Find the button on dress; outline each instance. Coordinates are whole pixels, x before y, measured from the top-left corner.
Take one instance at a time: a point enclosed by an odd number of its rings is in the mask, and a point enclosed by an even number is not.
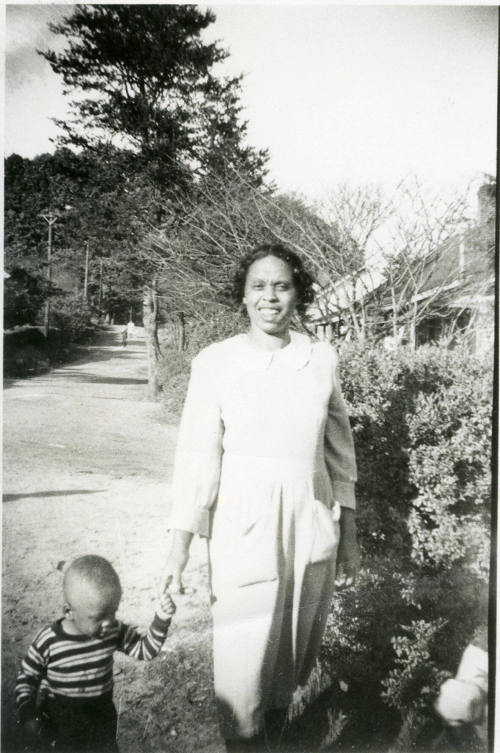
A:
[[[213,624],[214,680],[222,735],[226,738],[252,736],[261,731],[266,710],[288,707],[296,687],[305,683],[317,658],[334,587],[341,506],[355,508],[354,487],[356,471],[353,443],[346,408],[340,392],[336,352],[328,343],[313,342],[306,336],[292,331],[289,345],[273,353],[255,347],[246,335],[239,335],[206,347],[194,360],[181,422],[176,453],[169,527],[188,531],[208,538]]]

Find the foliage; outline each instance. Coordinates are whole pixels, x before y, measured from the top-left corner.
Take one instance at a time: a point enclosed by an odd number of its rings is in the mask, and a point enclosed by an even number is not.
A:
[[[335,594],[324,647],[324,661],[351,689],[359,715],[372,698],[381,699],[400,714],[401,738],[416,740],[420,728],[432,718],[432,702],[443,679],[456,671],[461,653],[478,628],[487,624],[490,503],[491,369],[468,354],[429,345],[414,352],[402,348],[395,352],[349,347],[341,351],[341,369],[344,392],[349,405],[359,468],[358,519],[364,566],[360,584],[354,590]]]
[[[434,473],[439,475],[437,446],[442,447],[447,432],[455,454],[447,460],[457,475],[453,482],[448,503],[454,498],[457,504],[461,492],[477,496],[477,504],[483,511],[488,509],[489,453],[491,389],[488,385],[492,374],[464,350],[451,351],[435,346],[424,346],[414,351],[404,347],[390,353],[375,347],[346,346],[342,348],[341,371],[344,394],[349,407],[359,469],[357,495],[360,502],[359,527],[365,550],[373,554],[388,541],[398,557],[412,557],[412,538],[417,536],[416,525],[409,529],[408,521],[422,502],[423,489],[429,489],[430,480],[423,474],[422,463],[426,456]],[[469,462],[463,451],[463,444],[471,448],[472,458]],[[445,414],[453,418],[453,423],[441,426]],[[430,409],[424,414],[424,405],[434,406],[434,415]],[[428,501],[432,508],[433,492],[429,490]],[[432,523],[428,520],[425,534],[427,538]],[[440,507],[433,520],[444,512]],[[442,558],[433,561],[443,564]]]
[[[418,396],[414,413],[408,420],[410,446],[409,476],[419,493],[414,500],[408,522],[414,559],[421,564],[429,561],[444,568],[457,564],[467,567],[487,581],[489,566],[490,497],[491,493],[490,462],[492,390],[490,376],[476,362],[457,372],[455,382],[449,386],[439,385],[433,394]]]
[[[449,317],[455,323],[460,319],[450,314],[449,302],[457,292],[455,284],[448,290],[452,275],[457,272],[458,235],[467,225],[463,196],[429,207],[420,187],[402,184],[388,197],[374,187],[339,188],[318,205],[312,205],[299,196],[279,194],[273,187],[255,186],[244,170],[223,165],[219,174],[212,174],[197,183],[194,192],[164,206],[162,227],[151,234],[144,257],[156,259],[160,286],[171,311],[181,311],[193,317],[205,317],[207,306],[212,310],[224,303],[228,280],[237,261],[246,251],[262,242],[280,242],[296,250],[317,278],[317,296],[310,313],[311,319],[343,331],[346,339],[361,342],[376,342],[387,335],[413,342],[415,327],[431,313]],[[471,226],[467,233],[467,242],[483,243],[481,227]],[[418,307],[412,303],[413,297],[427,290],[432,281],[433,296],[424,295]]]
[[[150,203],[149,189],[145,185],[129,182],[130,154],[107,147],[97,150],[75,153],[66,148],[59,149],[52,155],[42,155],[30,160],[12,154],[5,162],[5,267],[9,272],[15,267],[21,266],[34,276],[47,275],[47,225],[41,215],[50,211],[57,219],[52,228],[52,254],[51,269],[53,282],[71,295],[83,290],[88,243],[88,299],[90,304],[111,316],[121,316],[126,321],[130,305],[137,311],[140,305],[142,283],[150,268],[137,258],[140,239],[144,235]]]
[[[406,712],[414,707],[426,710],[434,699],[442,682],[447,678],[448,674],[438,667],[431,657],[433,646],[443,629],[445,624],[444,619],[438,619],[431,622],[424,620],[413,620],[409,626],[401,625],[402,635],[392,637],[391,642],[396,658],[393,669],[389,673],[388,677],[383,681],[384,690],[381,696],[388,701],[389,705]]]
[[[111,141],[136,153],[138,172],[147,174],[155,186],[189,187],[192,179],[192,165],[204,169],[222,152],[241,161],[248,157],[247,165],[254,167],[256,176],[261,174],[266,154],[243,146],[246,124],[240,122],[240,78],[216,78],[213,67],[229,55],[217,43],[209,44],[203,42],[201,34],[216,18],[210,10],[202,11],[193,5],[77,5],[61,23],[49,25],[52,32],[65,36],[69,43],[63,52],[41,51],[55,72],[63,78],[67,93],[78,93],[79,97],[71,103],[73,118],[66,121],[56,121],[63,131],[60,142],[86,147]]]
[[[50,360],[47,341],[39,328],[31,325],[25,325],[8,332],[4,332],[3,341],[3,375],[7,378],[16,378],[29,376],[47,370],[50,365]]]
[[[4,283],[4,329],[26,324],[35,324],[40,309],[48,294],[48,285],[46,280],[35,275],[20,267],[16,267],[10,270],[9,276]]]
[[[62,296],[57,296],[51,305],[52,313],[52,325],[47,338],[42,332],[41,327],[24,324],[4,333],[4,376],[14,378],[30,376],[44,371],[67,360],[71,353],[74,344],[90,340],[96,331],[91,319],[91,311],[83,301]]]
[[[256,245],[267,242],[281,242],[301,252],[311,268],[318,264],[318,253],[335,255],[337,251],[335,228],[327,225],[306,201],[297,196],[279,195],[271,187],[254,187],[250,176],[242,170],[234,170],[227,166],[220,174],[210,176],[199,182],[194,193],[183,197],[166,209],[164,222],[159,231],[151,234],[148,246],[144,248],[145,258],[154,259],[157,268],[163,308],[171,314],[181,312],[199,321],[204,321],[209,313],[218,317],[234,303],[228,299],[230,281],[240,258]]]
[[[96,329],[92,322],[92,313],[87,303],[79,298],[74,298],[67,296],[60,299],[51,307],[52,317],[54,328],[59,329],[59,341],[69,343],[78,343],[90,338]]]

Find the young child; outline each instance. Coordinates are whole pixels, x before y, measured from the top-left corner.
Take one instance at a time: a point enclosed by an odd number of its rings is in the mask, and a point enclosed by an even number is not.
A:
[[[435,710],[447,726],[451,738],[457,745],[457,749],[465,750],[463,743],[469,744],[469,750],[472,749],[470,744],[471,734],[486,748],[488,743],[488,658],[487,630],[486,626],[482,626],[476,632],[472,642],[465,648],[455,677],[447,680],[443,683],[434,705]]]
[[[39,631],[25,656],[16,684],[16,703],[25,741],[28,746],[40,747],[45,743],[50,750],[66,753],[110,753],[118,751],[116,740],[117,717],[112,698],[113,686],[113,653],[118,650],[136,659],[151,660],[157,655],[166,637],[169,625],[176,608],[168,592],[161,596],[152,624],[144,638],[135,628],[114,619],[122,594],[119,577],[109,562],[100,556],[85,555],[72,562],[65,574],[63,584],[64,606],[63,617]],[[42,697],[41,703],[37,708],[37,695],[39,690]]]

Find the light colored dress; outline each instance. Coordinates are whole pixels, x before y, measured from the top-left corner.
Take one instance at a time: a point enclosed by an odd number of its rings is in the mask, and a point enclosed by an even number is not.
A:
[[[189,531],[208,537],[213,622],[214,680],[223,737],[256,735],[262,727],[265,710],[287,706],[297,685],[305,683],[317,657],[334,586],[335,564],[339,538],[340,505],[354,508],[355,458],[350,426],[339,386],[336,352],[328,343],[312,343],[307,336],[292,331],[290,344],[273,353],[256,348],[245,334],[206,347],[192,362],[192,372],[178,436],[169,527]]]

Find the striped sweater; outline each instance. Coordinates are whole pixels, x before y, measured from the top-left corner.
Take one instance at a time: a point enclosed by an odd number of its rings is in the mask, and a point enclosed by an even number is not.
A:
[[[62,619],[42,628],[37,634],[22,662],[21,669],[16,682],[16,703],[21,723],[35,715],[38,688],[52,695],[78,699],[95,698],[111,692],[113,687],[113,653],[118,650],[138,660],[151,660],[158,654],[167,634],[171,619],[161,619],[156,613],[147,633],[144,637],[133,627],[120,622],[103,638],[92,638],[82,635],[71,635],[62,630]]]

